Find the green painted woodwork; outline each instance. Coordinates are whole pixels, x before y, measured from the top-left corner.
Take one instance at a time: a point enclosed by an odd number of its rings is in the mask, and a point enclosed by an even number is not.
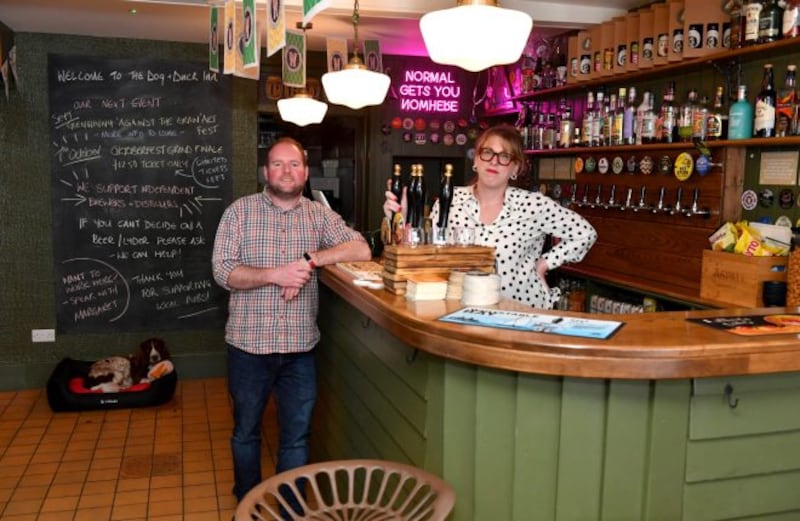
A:
[[[640,381],[562,378],[484,368],[419,353],[409,361],[414,350],[376,325],[324,287],[320,320],[323,339],[318,349],[320,392],[312,440],[315,458],[373,457],[406,462],[438,473],[457,490],[457,503],[451,521],[685,521],[708,520],[788,521],[800,519],[800,428],[796,426],[800,374],[685,380]],[[731,382],[741,402],[736,409],[729,409],[723,390]]]

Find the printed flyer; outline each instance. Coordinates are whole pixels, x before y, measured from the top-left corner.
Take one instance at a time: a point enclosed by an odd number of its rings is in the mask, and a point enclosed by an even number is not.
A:
[[[508,329],[526,332],[532,332],[600,339],[608,339],[624,324],[623,322],[552,315],[547,315],[472,307],[468,307],[438,318],[441,321],[462,324]]]
[[[734,316],[687,319],[688,321],[743,336],[753,336],[779,334],[795,334],[800,333],[800,314],[784,314],[762,315]]]

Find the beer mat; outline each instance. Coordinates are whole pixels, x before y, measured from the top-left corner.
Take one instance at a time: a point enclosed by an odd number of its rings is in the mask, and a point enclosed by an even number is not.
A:
[[[743,336],[753,336],[783,334],[795,334],[800,333],[800,314],[794,313],[781,313],[783,314],[733,316],[706,318],[691,318],[686,320],[691,322]]]
[[[624,322],[573,317],[557,315],[546,315],[531,313],[499,310],[476,307],[467,307],[443,316],[437,320],[464,325],[471,325],[507,329],[524,332],[532,332],[597,339],[604,340],[609,338],[624,325]]]
[[[383,270],[383,266],[377,262],[371,261],[367,261],[357,262],[340,262],[335,265],[357,279],[377,281],[382,281],[381,274]]]

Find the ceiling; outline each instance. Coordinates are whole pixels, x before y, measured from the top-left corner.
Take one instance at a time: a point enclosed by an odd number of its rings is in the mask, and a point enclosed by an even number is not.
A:
[[[50,33],[188,42],[207,42],[209,6],[212,0],[0,0],[0,21],[16,32]],[[417,21],[425,12],[456,6],[456,0],[359,0],[359,39],[379,39],[384,54],[422,56],[427,55]],[[541,33],[542,37],[607,20],[648,2],[644,0],[502,0],[502,7],[526,11],[534,19],[534,34]],[[353,32],[352,20],[353,0],[330,0],[329,7],[312,19],[313,28],[307,31],[308,45],[311,50],[324,50],[326,37],[348,38],[352,46]],[[302,0],[285,0],[288,28],[294,28],[301,18]],[[265,0],[257,0],[257,5],[265,5]]]

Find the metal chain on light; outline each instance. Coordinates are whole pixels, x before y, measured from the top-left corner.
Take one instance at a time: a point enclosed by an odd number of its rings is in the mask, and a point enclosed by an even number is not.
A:
[[[359,12],[359,4],[358,0],[354,0],[354,9],[352,17],[352,20],[354,28],[354,57],[357,58],[358,54],[359,41],[358,36]]]

